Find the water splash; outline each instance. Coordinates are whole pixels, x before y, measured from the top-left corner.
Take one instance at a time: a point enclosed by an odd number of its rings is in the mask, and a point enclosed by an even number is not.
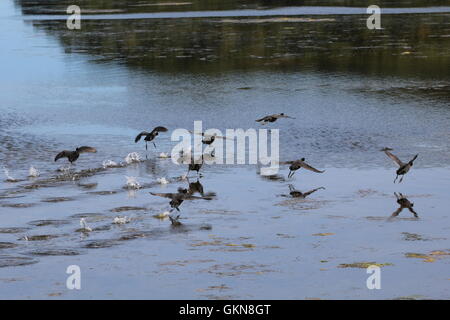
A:
[[[140,155],[136,152],[131,152],[133,153],[129,153],[125,158],[125,162],[128,164],[139,162],[141,161]]]
[[[118,164],[115,162],[111,160],[106,160],[104,161],[103,161],[102,165],[104,169],[114,167],[118,167]]]
[[[169,183],[169,181],[164,177],[160,178],[159,179],[158,177],[157,182],[164,185]]]
[[[81,218],[80,221],[81,230],[87,232],[91,232],[92,230],[88,225],[85,219],[86,218]]]
[[[127,180],[126,185],[127,188],[130,189],[140,189],[141,187],[140,183],[138,182],[136,177],[131,177],[125,176],[126,180]]]
[[[71,170],[71,166],[69,163],[68,165],[64,165],[58,168],[57,170],[58,172],[62,172],[64,174],[69,174]]]
[[[35,178],[40,176],[40,172],[33,166],[32,165],[29,169],[29,172],[28,177]]]
[[[10,175],[9,170],[5,167],[3,167],[4,173],[6,177],[6,181],[9,182],[17,182],[18,180],[14,178]]]
[[[170,155],[166,153],[163,152],[159,154],[159,158],[170,158]]]
[[[115,224],[125,224],[130,222],[131,220],[131,218],[125,216],[123,217],[122,217],[119,216],[114,218],[112,223]]]

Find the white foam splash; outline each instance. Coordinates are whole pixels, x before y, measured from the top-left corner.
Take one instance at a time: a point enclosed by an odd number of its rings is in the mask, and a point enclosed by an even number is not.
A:
[[[136,177],[131,177],[125,176],[126,180],[127,180],[126,184],[128,189],[137,189],[141,188],[141,186],[139,182],[138,182]]]
[[[163,152],[159,154],[159,158],[168,158],[171,156],[168,154]]]
[[[125,224],[130,222],[132,220],[128,217],[124,216],[125,217],[116,217],[114,218],[112,223],[115,224]]]
[[[4,172],[4,173],[6,177],[6,181],[9,182],[13,182],[18,181],[10,175],[9,170],[5,167],[3,168]]]
[[[105,168],[115,167],[119,165],[115,162],[111,160],[105,160],[105,162],[104,160],[102,164],[103,168],[104,168],[107,169]]]
[[[91,232],[92,230],[88,225],[86,222],[85,218],[81,218],[80,221],[80,225],[82,230],[87,232]]]
[[[157,182],[164,185],[169,183],[169,181],[164,177],[160,178],[159,179],[158,177]]]
[[[28,177],[32,177],[33,178],[38,177],[40,176],[40,172],[34,167],[32,165],[29,169],[29,172]]]
[[[70,164],[68,165],[64,165],[58,168],[57,170],[58,172],[62,172],[64,174],[69,174],[71,169],[71,165]]]
[[[140,155],[136,152],[131,152],[133,153],[129,153],[125,158],[125,162],[128,164],[134,163],[136,162],[140,162],[141,160]]]

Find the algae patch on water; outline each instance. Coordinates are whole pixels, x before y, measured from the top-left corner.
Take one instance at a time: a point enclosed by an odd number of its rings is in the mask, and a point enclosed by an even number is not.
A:
[[[357,262],[355,263],[345,264],[341,264],[337,267],[340,268],[362,268],[366,269],[371,266],[383,267],[386,266],[393,266],[393,264],[389,263],[385,263],[367,262]]]
[[[416,258],[423,259],[424,262],[434,262],[438,259],[442,259],[442,258],[450,256],[450,251],[448,250],[444,251],[440,250],[435,250],[427,254],[419,253],[405,253],[406,258]]]

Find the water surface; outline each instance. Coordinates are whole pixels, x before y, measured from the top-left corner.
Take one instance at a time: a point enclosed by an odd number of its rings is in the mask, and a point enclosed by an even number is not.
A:
[[[342,8],[299,8],[300,3],[194,1],[190,4],[159,6],[150,1],[136,6],[129,2],[85,2],[93,14],[111,14],[82,22],[81,31],[66,30],[64,21],[43,15],[62,14],[60,2],[1,1],[0,10],[1,69],[0,78],[0,164],[16,182],[0,179],[0,298],[235,298],[239,299],[278,298],[294,299],[317,298],[448,298],[448,217],[450,93],[449,68],[449,14],[446,6],[428,14],[444,3],[414,1],[406,7],[396,0],[385,5],[403,13],[382,15],[382,30],[366,30],[366,14],[353,14],[366,3],[357,1],[329,3]],[[286,166],[273,179],[261,177],[256,166],[205,166],[201,180],[205,191],[218,193],[214,200],[185,202],[180,208],[183,226],[175,229],[167,219],[153,218],[170,208],[166,199],[151,196],[148,192],[172,192],[188,183],[179,177],[188,169],[155,156],[161,152],[171,152],[170,132],[156,138],[157,150],[150,143],[146,161],[144,144],[134,144],[136,133],[158,126],[193,129],[193,120],[203,120],[204,128],[260,128],[254,119],[282,111],[297,119],[283,119],[267,127],[280,129],[281,161],[303,157],[326,173],[299,172],[289,181]],[[401,185],[393,185],[395,166],[379,149],[388,145],[405,161],[418,152],[419,158]],[[57,170],[65,164],[52,161],[57,152],[83,145],[96,146],[97,154],[83,154],[68,174]],[[367,290],[365,269],[339,267],[359,262],[384,263],[382,290]],[[397,219],[387,220],[397,207],[393,192],[403,192],[414,203],[420,219],[415,219],[405,210]],[[66,290],[66,268],[75,263],[83,269],[82,291]],[[303,191],[325,186],[304,201],[287,198],[289,183]],[[130,152],[139,152],[144,161],[125,165],[124,159]],[[127,177],[136,177],[143,188],[137,190],[126,189]],[[85,234],[79,230],[82,217],[94,231]],[[131,222],[121,225],[111,223],[118,216],[131,218]],[[31,165],[40,172],[40,177],[28,178]],[[123,166],[104,168],[103,161],[111,160]],[[171,183],[162,186],[155,180],[165,176]],[[423,259],[411,257],[410,253],[425,255]],[[128,19],[127,14],[139,15],[140,19]],[[275,17],[268,10],[280,10]],[[221,14],[212,18],[210,11]],[[314,9],[318,14],[305,14]]]

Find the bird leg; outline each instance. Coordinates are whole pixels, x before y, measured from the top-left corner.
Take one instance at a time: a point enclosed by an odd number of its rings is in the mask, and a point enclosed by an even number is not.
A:
[[[180,216],[181,215],[176,215],[178,216],[174,218],[170,216],[169,217],[170,220],[172,225],[175,226],[181,225],[182,224],[178,221]]]
[[[153,141],[153,144],[156,150],[156,145]]]
[[[398,176],[397,174],[395,180],[394,178],[394,183],[395,183],[398,177]]]
[[[400,180],[399,183],[401,183],[403,181],[404,175],[403,175]]]
[[[146,146],[146,152],[148,150],[147,141],[145,142]]]
[[[413,213],[414,217],[417,218],[418,218],[418,214],[411,208],[408,208],[411,213]]]

